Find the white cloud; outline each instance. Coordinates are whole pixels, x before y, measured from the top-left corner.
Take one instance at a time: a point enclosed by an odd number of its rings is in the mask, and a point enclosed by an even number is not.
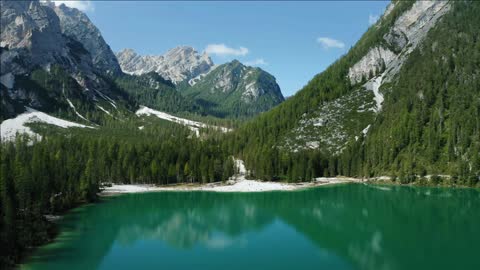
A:
[[[326,37],[319,37],[318,39],[317,37],[317,42],[322,45],[325,49],[334,48],[344,48],[345,46],[345,44],[341,41],[334,39]]]
[[[379,17],[378,15],[374,15],[370,14],[369,17],[369,25],[373,25],[374,24],[378,21]]]
[[[87,12],[93,12],[95,8],[94,7],[93,1],[89,0],[85,0],[79,1],[81,0],[75,1],[74,0],[68,1],[61,1],[55,0],[51,2],[54,2],[56,6],[58,6],[62,4],[64,4],[69,7],[79,9],[80,11]]]
[[[257,59],[256,59],[249,61],[244,62],[245,65],[250,66],[269,65],[268,64],[263,58],[259,58]]]
[[[241,46],[237,49],[229,47],[224,44],[210,44],[205,48],[205,52],[209,54],[213,54],[221,56],[243,56],[247,55],[249,51],[248,48],[242,47]]]

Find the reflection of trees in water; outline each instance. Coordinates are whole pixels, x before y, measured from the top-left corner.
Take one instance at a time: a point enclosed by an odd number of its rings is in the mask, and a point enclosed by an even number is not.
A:
[[[82,256],[95,256],[100,262],[115,240],[124,245],[129,245],[140,239],[159,240],[175,248],[189,249],[196,245],[219,248],[242,243],[244,233],[263,230],[276,219],[288,224],[318,246],[346,259],[359,269],[406,269],[423,267],[442,269],[455,268],[460,260],[466,266],[479,266],[475,253],[480,244],[480,214],[480,196],[477,191],[394,187],[380,189],[363,185],[349,185],[313,189],[293,192],[275,192],[244,194],[231,194],[200,192],[176,192],[127,195],[110,199],[99,205],[91,206],[83,212],[71,217],[71,225],[77,230],[85,230],[77,237],[73,237],[68,245],[81,248],[92,247],[91,252]],[[79,257],[69,263],[80,262],[84,257]],[[78,254],[86,254],[83,249]],[[441,256],[447,253],[451,256]]]
[[[197,244],[201,243],[206,245],[217,246],[221,245],[218,234],[213,240],[215,232],[223,234],[223,245],[234,242],[235,238],[248,231],[259,230],[272,221],[272,217],[265,212],[259,213],[255,203],[240,197],[223,196],[219,199],[219,194],[207,193],[197,193],[193,196],[182,194],[166,193],[156,205],[143,205],[142,200],[149,201],[157,198],[158,194],[133,195],[140,196],[140,200],[136,200],[134,205],[140,215],[130,216],[129,222],[120,222],[119,234],[118,238],[120,242],[127,244],[140,239],[160,240],[178,248],[190,248]],[[125,201],[125,205],[132,205],[131,202]]]
[[[420,268],[455,269],[460,261],[464,265],[480,267],[480,262],[475,260],[474,252],[480,248],[480,214],[480,194],[474,190],[427,188],[391,187],[379,189],[373,186],[353,185],[349,187],[330,187],[311,190],[299,196],[292,194],[284,194],[277,209],[277,214],[285,221],[302,233],[319,246],[332,251],[350,261],[360,269],[416,269]],[[286,207],[294,204],[298,209]],[[443,255],[450,252],[450,256]]]

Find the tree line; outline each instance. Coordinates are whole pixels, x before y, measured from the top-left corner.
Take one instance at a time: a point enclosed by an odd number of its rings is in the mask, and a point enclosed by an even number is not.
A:
[[[234,161],[231,155],[222,150],[215,138],[197,138],[191,136],[191,131],[175,124],[164,123],[141,132],[136,129],[106,127],[102,130],[84,130],[56,132],[46,130],[42,139],[38,141],[33,141],[25,136],[18,136],[14,142],[2,142],[1,147],[0,203],[0,250],[1,258],[0,265],[10,265],[19,260],[21,255],[28,249],[44,242],[53,236],[53,228],[44,215],[60,213],[81,203],[96,201],[103,182],[128,184],[141,183],[157,184],[202,183],[224,181],[234,174]]]

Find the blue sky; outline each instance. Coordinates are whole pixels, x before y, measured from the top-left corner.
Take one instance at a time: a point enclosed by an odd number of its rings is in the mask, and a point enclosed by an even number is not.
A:
[[[100,30],[104,38],[115,52],[125,48],[131,48],[141,54],[162,54],[168,50],[179,45],[190,45],[202,53],[207,47],[214,62],[218,65],[236,58],[244,63],[258,66],[275,76],[285,96],[291,95],[300,89],[316,74],[321,72],[333,62],[348,51],[388,5],[388,1],[286,2],[171,2],[149,1],[88,1],[79,3],[70,1],[67,4],[84,10],[93,22]]]

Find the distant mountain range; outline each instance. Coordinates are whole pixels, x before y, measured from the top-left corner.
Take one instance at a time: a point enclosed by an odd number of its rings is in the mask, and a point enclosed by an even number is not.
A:
[[[237,88],[234,95],[225,98],[225,94],[233,89],[214,90],[219,96],[212,95],[210,89],[202,88],[205,94],[198,93],[198,87],[193,90],[189,90],[198,82],[202,82],[211,71],[216,67],[206,53],[200,54],[192,47],[182,46],[171,49],[165,55],[153,56],[140,56],[130,49],[124,50],[115,55],[103,38],[100,32],[84,13],[74,8],[67,7],[63,4],[58,6],[51,2],[27,1],[1,1],[1,75],[2,99],[1,119],[10,118],[25,110],[25,106],[49,113],[58,113],[75,118],[82,115],[79,120],[98,118],[105,110],[126,113],[141,105],[150,105],[155,109],[173,112],[185,112],[222,117],[249,117],[269,109],[283,101],[283,97],[273,76],[268,75],[270,82],[262,85],[262,81],[253,82],[253,77],[249,77],[249,81],[242,81],[243,77],[235,78],[235,84],[247,85],[252,84],[251,88]],[[145,76],[153,71],[159,75],[148,78],[156,81],[155,85],[144,83]],[[260,86],[257,90],[252,89],[253,85]],[[97,115],[90,118],[86,115]],[[215,79],[209,76],[208,80]],[[146,101],[150,104],[141,104]]]
[[[142,56],[127,48],[116,54],[122,69],[127,74],[140,75],[155,72],[174,83],[177,87],[178,91],[188,98],[192,99],[209,114],[219,117],[239,117],[252,116],[265,111],[283,102],[284,98],[274,77],[260,68],[248,67],[236,60],[220,65],[215,65],[207,53],[199,54],[193,47],[181,46],[172,49],[163,55]]]
[[[179,46],[168,51],[163,55],[155,55],[143,56],[139,55],[132,49],[124,49],[116,54],[118,60],[123,71],[128,74],[139,75],[151,72],[156,72],[166,79],[170,80],[175,83],[179,83],[186,80],[189,80],[195,77],[206,73],[214,66],[213,62],[206,53],[200,55],[194,48],[187,46]]]
[[[248,67],[237,61],[215,65],[208,55],[186,46],[178,47],[158,56],[142,56],[129,49],[114,54],[85,14],[72,8],[34,1],[1,1],[1,115],[1,120],[13,117],[30,108],[86,124],[96,124],[130,115],[143,105],[158,111],[174,113],[189,113],[201,116],[243,118],[260,115],[236,130],[230,144],[236,147],[236,155],[242,157],[251,173],[263,179],[309,180],[313,176],[347,175],[351,176],[444,174],[469,177],[480,173],[480,141],[479,47],[480,5],[474,1],[392,1],[383,15],[346,54],[321,73],[312,78],[304,88],[285,101],[275,78],[260,68]]]

